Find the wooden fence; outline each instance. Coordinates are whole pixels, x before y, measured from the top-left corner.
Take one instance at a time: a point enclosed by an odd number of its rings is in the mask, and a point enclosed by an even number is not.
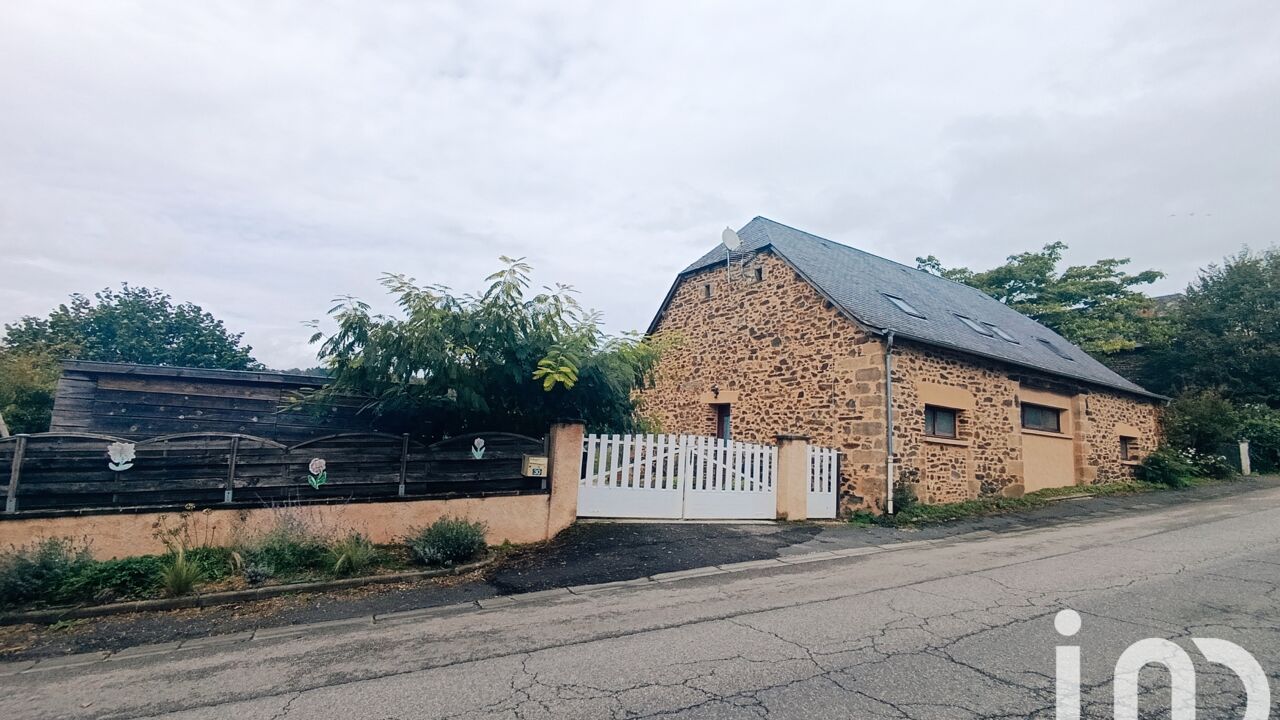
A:
[[[491,432],[451,438],[428,446],[402,436],[373,433],[339,433],[288,446],[266,438],[234,433],[186,433],[132,441],[106,435],[79,433],[44,433],[0,439],[0,484],[8,477],[5,512],[168,506],[190,503],[201,506],[315,499],[422,497],[544,490],[546,478],[526,478],[520,473],[524,454],[545,455],[545,441],[509,433]],[[309,466],[315,460],[324,460],[324,477],[312,474]],[[127,462],[115,462],[132,450],[133,458]],[[108,448],[119,442],[114,460]]]
[[[325,378],[288,373],[199,369],[65,360],[57,388],[50,429],[53,433],[89,433],[140,440],[182,433],[218,433],[251,435],[290,445],[330,434],[377,431],[369,414],[361,412],[364,402],[354,397],[329,397],[322,406],[286,410],[295,395],[322,387],[329,381]]]

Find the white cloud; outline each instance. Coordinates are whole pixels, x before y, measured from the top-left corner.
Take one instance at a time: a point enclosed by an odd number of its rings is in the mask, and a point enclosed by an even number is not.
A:
[[[89,292],[124,280],[155,286],[202,305],[245,333],[261,359],[277,367],[310,364],[302,321],[322,314],[332,296],[349,293],[379,300],[378,273],[391,270],[471,290],[503,254],[529,256],[542,282],[569,282],[618,329],[644,327],[677,271],[715,243],[720,228],[765,215],[901,261],[928,254],[979,267],[1059,238],[1069,243],[1073,262],[1118,255],[1171,273],[1157,290],[1174,291],[1203,266],[1246,243],[1268,245],[1280,230],[1280,152],[1272,127],[1280,102],[1280,6],[1265,1],[1236,3],[956,4],[745,3],[329,5],[310,3],[10,3],[0,14],[0,319],[46,311],[71,292]]]

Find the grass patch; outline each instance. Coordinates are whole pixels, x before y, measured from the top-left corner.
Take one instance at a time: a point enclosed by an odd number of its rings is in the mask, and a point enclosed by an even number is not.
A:
[[[160,583],[166,594],[171,597],[176,597],[188,594],[193,591],[202,578],[200,569],[194,562],[190,560],[185,552],[180,549],[170,557],[160,573]]]
[[[365,571],[379,560],[379,552],[376,546],[361,534],[353,532],[345,536],[328,549],[330,572],[337,576],[350,575],[357,575]]]
[[[1133,480],[1082,486],[1072,486],[1040,490],[1017,498],[999,497],[986,497],[954,503],[939,504],[909,503],[893,516],[875,515],[865,511],[855,512],[849,519],[849,523],[858,527],[878,526],[899,527],[944,523],[964,519],[1037,509],[1048,505],[1056,499],[1081,495],[1105,497],[1171,490],[1169,485]],[[1180,487],[1194,487],[1219,481],[1195,478]]]

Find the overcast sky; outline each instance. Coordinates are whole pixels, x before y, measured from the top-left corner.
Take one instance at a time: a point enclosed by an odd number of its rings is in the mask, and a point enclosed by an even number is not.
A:
[[[334,296],[351,293],[390,308],[376,280],[386,270],[473,291],[502,255],[527,256],[540,282],[573,284],[614,330],[646,327],[677,271],[717,243],[720,230],[761,215],[909,264],[920,254],[981,268],[1055,240],[1069,243],[1071,262],[1121,255],[1169,274],[1152,293],[1179,291],[1204,266],[1247,244],[1266,248],[1280,237],[1280,2],[817,2],[527,3],[108,2],[0,0],[0,323],[46,312],[68,296],[129,280],[199,304],[245,335],[259,359],[276,368],[315,364],[301,321],[322,316]]]

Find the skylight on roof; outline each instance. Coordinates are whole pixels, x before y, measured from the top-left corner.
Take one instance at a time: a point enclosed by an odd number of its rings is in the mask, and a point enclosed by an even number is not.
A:
[[[1014,338],[1000,327],[991,323],[983,321],[983,325],[990,329],[995,335],[1008,342],[1015,344],[1020,344],[1019,341]]]
[[[1037,341],[1043,345],[1055,354],[1064,359],[1074,362],[1074,358],[1068,355],[1060,348],[1048,340],[1043,338],[1037,338]]]
[[[922,319],[928,319],[923,314],[903,298],[885,293],[883,293],[884,297],[897,307],[900,310],[912,316]]]
[[[993,337],[993,332],[984,325],[968,317],[956,313],[955,316],[971,329],[980,334],[987,337]]]

